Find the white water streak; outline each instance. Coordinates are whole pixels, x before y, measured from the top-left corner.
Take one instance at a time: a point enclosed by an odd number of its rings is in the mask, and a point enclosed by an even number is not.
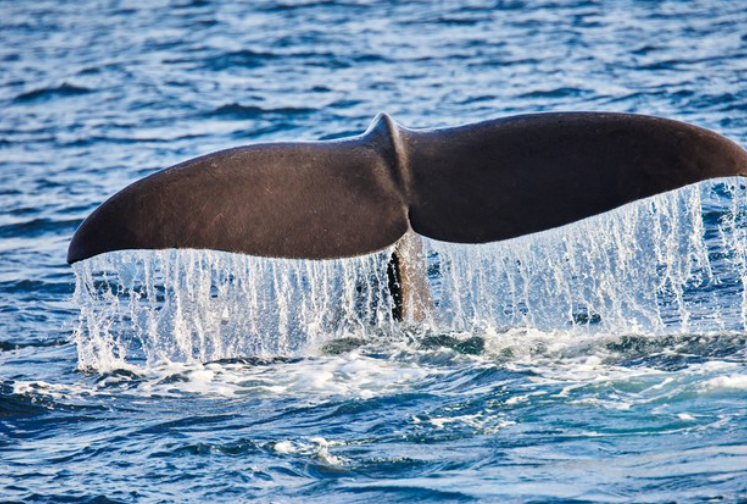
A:
[[[548,331],[563,329],[615,333],[671,333],[744,330],[747,311],[745,291],[746,276],[744,215],[747,208],[747,193],[738,179],[723,179],[719,182],[705,183],[643,200],[611,212],[560,228],[503,242],[480,245],[466,245],[427,241],[430,268],[440,270],[433,280],[437,302],[436,323],[441,331],[492,331],[518,327],[528,327]]]
[[[386,266],[392,250],[372,255],[336,261],[304,261],[260,258],[212,251],[185,250],[125,251],[102,255],[74,265],[77,280],[75,297],[82,309],[76,333],[80,367],[112,370],[136,362],[152,365],[161,362],[199,362],[254,355],[294,355],[333,338],[389,333],[396,327],[391,315],[391,300],[387,293]]]

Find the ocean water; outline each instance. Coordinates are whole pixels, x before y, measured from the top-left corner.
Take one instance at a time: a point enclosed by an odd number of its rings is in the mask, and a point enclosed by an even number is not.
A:
[[[551,0],[433,1],[31,1],[0,0],[0,454],[0,502],[62,503],[303,502],[747,502],[747,187],[738,179],[716,180],[642,201],[564,228],[497,244],[464,247],[426,240],[424,251],[436,309],[422,323],[394,323],[383,271],[389,251],[349,260],[314,262],[268,260],[207,251],[121,252],[66,266],[66,246],[79,223],[109,195],[151,172],[201,154],[257,141],[334,138],[362,132],[377,112],[387,112],[408,127],[438,127],[537,111],[600,110],[655,114],[699,124],[747,146],[747,9],[736,1]]]

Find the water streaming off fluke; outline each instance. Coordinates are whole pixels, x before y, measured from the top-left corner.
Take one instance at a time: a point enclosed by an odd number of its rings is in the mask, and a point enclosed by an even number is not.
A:
[[[481,245],[462,245],[425,240],[425,255],[435,306],[431,319],[413,330],[424,333],[459,332],[490,334],[521,326],[548,331],[618,334],[686,334],[745,330],[747,326],[746,191],[740,179],[720,179],[650,198],[565,227],[504,242]],[[75,298],[82,309],[76,333],[80,367],[103,370],[126,366],[148,366],[160,362],[202,362],[255,355],[301,355],[318,349],[329,340],[353,337],[361,340],[400,337],[405,329],[394,321],[386,271],[391,248],[365,257],[325,261],[271,259],[199,250],[129,251],[106,254],[74,265],[77,280]]]
[[[513,240],[478,246],[430,243],[436,296],[439,300],[438,319],[441,330],[467,331],[529,327],[547,331],[558,330],[654,334],[745,330],[747,308],[745,301],[745,263],[747,192],[741,179],[722,179],[691,186],[630,204],[616,210],[563,227]]]
[[[323,343],[329,339],[392,332],[395,323],[391,315],[391,301],[387,293],[387,264],[392,250],[372,255],[335,261],[310,261],[262,258],[213,251],[191,250],[168,250],[164,251],[127,251],[101,255],[76,265],[76,298],[81,307],[80,323],[76,332],[80,366],[101,369],[110,369],[131,364],[153,363],[165,361],[200,362],[256,355],[292,355],[306,351],[310,345]]]

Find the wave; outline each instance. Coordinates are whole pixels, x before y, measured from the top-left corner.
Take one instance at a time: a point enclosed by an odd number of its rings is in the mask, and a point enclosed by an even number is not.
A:
[[[260,67],[271,61],[284,58],[285,56],[271,52],[247,50],[239,50],[218,55],[207,59],[205,67],[211,70],[220,71],[235,67],[252,68]],[[192,60],[184,60],[191,62]]]
[[[32,397],[26,394],[19,394],[15,389],[14,382],[2,382],[0,385],[0,419],[37,416],[46,412],[51,408],[50,400],[36,397]]]
[[[318,109],[302,107],[288,107],[266,108],[251,105],[247,106],[235,102],[230,104],[222,105],[206,115],[215,117],[237,119],[248,119],[266,116],[270,115],[275,116],[293,116],[310,114],[317,111]]]
[[[577,88],[567,87],[561,87],[556,89],[544,90],[538,90],[522,94],[518,97],[523,98],[529,98],[531,99],[576,97],[591,93],[589,91]]]
[[[73,85],[68,83],[64,83],[58,86],[45,87],[22,93],[14,99],[19,102],[37,102],[51,100],[51,99],[68,97],[86,95],[95,91],[86,87]]]
[[[41,348],[59,346],[66,343],[66,341],[53,340],[45,341],[35,341],[20,343],[22,342],[16,342],[6,341],[0,340],[0,352],[10,351],[14,351],[19,350],[25,348]]]
[[[21,238],[36,237],[48,234],[57,234],[71,232],[81,223],[80,219],[76,219],[58,220],[46,218],[39,218],[31,220],[0,226],[0,238]]]
[[[68,282],[50,282],[41,280],[29,279],[5,281],[0,282],[0,293],[17,294],[40,293],[53,294],[67,296],[74,293],[75,284]]]

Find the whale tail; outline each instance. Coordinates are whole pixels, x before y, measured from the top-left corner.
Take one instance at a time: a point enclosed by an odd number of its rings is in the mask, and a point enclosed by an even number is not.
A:
[[[71,264],[105,252],[127,249],[198,248],[273,257],[319,259],[347,257],[378,251],[396,242],[410,230],[427,237],[448,242],[481,243],[502,240],[567,224],[643,198],[715,177],[747,175],[747,153],[736,144],[716,133],[688,124],[650,116],[603,113],[556,113],[510,117],[449,129],[422,131],[404,129],[382,114],[362,136],[326,142],[262,144],[226,150],[188,161],[139,180],[108,199],[83,222],[70,243],[67,260]]]

